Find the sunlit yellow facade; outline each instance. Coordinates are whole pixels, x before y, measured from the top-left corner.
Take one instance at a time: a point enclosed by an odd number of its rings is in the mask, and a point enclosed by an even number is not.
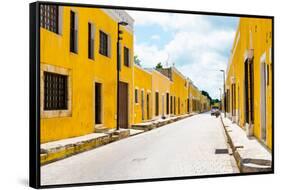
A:
[[[200,96],[200,112],[205,112],[209,110],[210,110],[210,101],[207,97],[202,94]]]
[[[169,94],[170,98],[166,97],[167,101],[165,101],[169,103],[169,106],[167,106],[167,114],[174,115],[180,115],[195,112],[202,112],[203,110],[203,105],[205,105],[204,110],[206,111],[210,109],[210,103],[209,101],[193,83],[190,79],[185,76],[174,67],[170,67],[166,68],[162,68],[157,70],[170,79],[170,92]]]
[[[159,118],[164,117],[169,114],[167,114],[167,105],[169,105],[166,98],[167,94],[170,94],[170,87],[171,83],[170,79],[158,71],[154,69],[149,70],[152,74],[152,113],[153,113],[152,117],[155,118]]]
[[[162,70],[146,69],[134,64],[134,42],[133,25],[134,21],[125,11],[94,8],[85,8],[62,6],[49,7],[45,4],[41,12],[52,10],[52,14],[57,11],[57,21],[51,25],[46,19],[50,14],[46,14],[41,18],[40,37],[40,117],[41,143],[76,137],[96,132],[101,132],[117,128],[117,118],[120,128],[130,128],[132,124],[144,122],[149,120],[202,111],[200,107],[206,101],[201,96],[201,92],[182,74],[174,67],[166,68]],[[122,37],[119,48],[120,58],[119,84],[117,78],[117,46],[118,22],[125,20],[129,25],[120,27]],[[119,101],[119,110],[116,109]]]
[[[201,99],[201,95],[202,95],[198,88],[191,82],[189,82],[189,107],[190,113],[195,112],[201,112],[201,106],[200,108]]]
[[[240,21],[237,30],[226,74],[226,101],[228,117],[245,129],[248,134],[251,135],[251,133],[267,146],[271,149],[272,147],[272,19],[252,18],[240,18]]]
[[[117,49],[116,51],[118,14],[103,9],[93,8],[65,7],[59,7],[58,15],[59,29],[57,33],[51,31],[42,27],[40,29],[40,58],[41,80],[41,143],[67,138],[79,136],[95,132],[99,128],[105,128],[107,129],[116,128],[117,106],[117,63]],[[67,76],[67,108],[63,110],[45,110],[44,105],[44,72],[48,72]],[[122,25],[121,30],[123,31],[121,43],[121,64],[120,81],[126,82],[128,86],[129,113],[133,113],[133,107],[131,106],[133,102],[133,44],[133,33],[129,26],[123,27]],[[70,51],[70,22],[71,12],[75,13],[75,26],[77,33],[77,52],[75,53]],[[101,102],[100,119],[99,125],[95,123],[95,83],[100,83]],[[108,56],[100,54],[100,31],[107,33]],[[88,24],[92,23],[93,39],[93,59],[88,59]],[[128,47],[130,56],[130,66],[124,66],[123,61],[123,47]],[[128,20],[132,26],[133,21],[124,11],[120,11]],[[133,114],[128,114],[128,123],[131,124],[133,120]]]
[[[144,121],[149,120],[152,118],[152,73],[146,70],[135,64],[134,65],[134,118],[133,123],[140,123]]]
[[[178,71],[175,67],[171,67],[171,75],[172,73],[171,80],[171,96],[173,96],[174,97],[176,101],[174,101],[175,106],[173,107],[176,109],[172,109],[174,115],[178,115],[185,114],[188,112],[187,107],[188,88],[186,77]]]

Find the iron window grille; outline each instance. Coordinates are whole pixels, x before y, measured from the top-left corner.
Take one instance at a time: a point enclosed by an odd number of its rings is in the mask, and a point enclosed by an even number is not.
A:
[[[58,6],[56,5],[40,5],[40,26],[46,29],[55,33],[58,33]]]
[[[100,37],[99,41],[100,39],[99,49],[99,53],[105,56],[108,56],[108,35],[105,33],[101,31],[100,32]]]
[[[64,110],[68,109],[67,99],[68,95],[68,84],[67,79],[69,78],[65,75],[58,74],[49,72],[44,72],[44,110]]]

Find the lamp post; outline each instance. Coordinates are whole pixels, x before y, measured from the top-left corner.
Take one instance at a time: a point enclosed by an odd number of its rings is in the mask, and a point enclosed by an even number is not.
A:
[[[219,98],[220,96],[220,109],[222,109],[222,95],[221,90],[223,89],[219,88],[220,94]]]
[[[117,31],[117,57],[116,55],[117,59],[117,111],[116,126],[117,126],[116,129],[119,130],[119,81],[120,77],[119,76],[121,68],[120,61],[120,49],[119,49],[120,40],[122,40],[122,37],[121,39],[120,34],[124,33],[120,30],[120,25],[125,26],[129,25],[128,24],[127,22],[121,21],[122,22],[118,22]]]
[[[223,86],[223,92],[224,102],[223,100],[224,104],[224,117],[226,117],[226,99],[225,84],[225,71],[221,69],[220,72],[224,73],[223,74],[223,83],[224,81]]]

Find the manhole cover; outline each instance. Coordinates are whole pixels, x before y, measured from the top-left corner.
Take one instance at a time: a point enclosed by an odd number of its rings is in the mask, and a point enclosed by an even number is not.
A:
[[[215,149],[215,154],[228,154],[228,152],[229,154],[228,149]]]

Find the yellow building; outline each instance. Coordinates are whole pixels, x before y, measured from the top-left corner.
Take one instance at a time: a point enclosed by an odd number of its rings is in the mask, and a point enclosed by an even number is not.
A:
[[[121,127],[129,127],[133,120],[133,101],[133,20],[125,11],[94,8],[85,8],[51,5],[41,5],[40,10],[41,17],[40,21],[40,59],[41,81],[40,97],[41,101],[40,109],[41,121],[41,143],[88,134],[99,130],[116,128],[117,110],[117,45],[117,30],[118,22],[123,21],[127,22],[128,26],[120,26],[120,30],[123,31],[121,43],[121,63],[119,101],[122,101],[120,108],[122,112],[119,116],[119,122]]]
[[[169,114],[169,98],[168,98],[170,95],[170,83],[171,83],[170,79],[158,71],[154,69],[147,69],[152,75],[152,118],[154,119],[163,117],[167,117]]]
[[[200,96],[200,112],[205,112],[209,110],[210,106],[210,102],[208,98],[202,94]]]
[[[40,88],[41,143],[85,135],[96,132],[101,132],[117,128],[117,119],[119,128],[130,128],[131,124],[143,122],[148,120],[200,111],[203,100],[199,99],[201,92],[183,75],[174,67],[166,68],[161,70],[149,69],[144,69],[133,63],[134,47],[133,20],[125,11],[117,10],[50,5],[41,5],[40,10]],[[120,62],[119,83],[117,79],[117,52],[118,24],[120,32],[119,58]],[[120,21],[127,22],[126,26],[121,25]],[[119,110],[116,109],[119,102]]]
[[[200,99],[201,101],[201,91],[199,91],[199,89],[195,86],[191,80],[189,80],[189,88],[188,86],[189,92],[189,96],[188,94],[189,100],[189,111],[190,113],[195,112],[201,112]]]
[[[243,128],[245,128],[248,135],[253,135],[271,149],[272,145],[272,19],[252,18],[240,18],[240,19],[232,49],[232,53],[230,57],[226,73],[226,109],[228,116],[235,122]]]
[[[176,100],[174,103],[174,108],[172,113],[175,115],[180,115],[188,113],[187,105],[188,91],[188,84],[185,76],[178,71],[175,67],[171,67],[171,74],[172,72],[171,81],[172,81],[171,86],[171,95],[174,96],[175,100]]]
[[[171,106],[167,105],[166,111],[167,109],[167,114],[178,115],[184,114],[188,113],[188,83],[186,77],[181,73],[174,67],[170,67],[166,68],[162,68],[157,70],[170,79],[170,94],[167,94],[166,98],[166,102]]]
[[[140,123],[144,121],[149,120],[152,118],[152,73],[146,70],[135,64],[134,65],[134,118],[133,123]]]

